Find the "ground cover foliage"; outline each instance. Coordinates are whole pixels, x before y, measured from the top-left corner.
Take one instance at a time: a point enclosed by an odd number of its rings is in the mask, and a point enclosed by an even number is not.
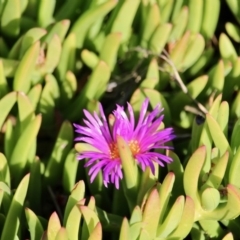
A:
[[[228,0],[81,0],[0,0],[0,209],[0,230],[1,240],[31,239],[85,240],[116,239],[122,240],[199,239],[238,239],[240,235],[240,150],[239,146],[240,122],[240,60],[239,56],[240,30],[240,0]],[[148,167],[143,171],[133,165],[130,152],[120,152],[123,164],[123,177],[117,190],[113,184],[104,187],[103,175],[99,173],[94,181],[90,183],[89,168],[84,167],[86,160],[77,161],[77,154],[86,151],[84,144],[75,142],[74,123],[83,125],[84,110],[99,112],[100,101],[107,117],[116,107],[116,103],[125,107],[130,103],[137,118],[141,112],[141,105],[147,97],[150,113],[159,102],[163,108],[164,119],[160,129],[172,127],[177,138],[168,144],[174,148],[159,152],[174,160],[163,167],[156,164],[154,175]]]

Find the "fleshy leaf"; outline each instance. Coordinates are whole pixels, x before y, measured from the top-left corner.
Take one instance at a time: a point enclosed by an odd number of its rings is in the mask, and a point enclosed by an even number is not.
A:
[[[29,178],[30,176],[28,173],[21,181],[19,185],[18,186],[13,198],[9,209],[6,218],[1,235],[1,239],[14,239],[19,229],[23,207],[23,206],[27,192],[29,182]]]

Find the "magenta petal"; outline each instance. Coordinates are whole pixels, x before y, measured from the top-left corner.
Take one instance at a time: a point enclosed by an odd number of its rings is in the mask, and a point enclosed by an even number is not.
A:
[[[154,161],[162,167],[166,163],[170,163],[173,159],[161,153],[154,152],[155,149],[172,149],[172,147],[165,144],[175,138],[175,137],[172,127],[161,130],[158,129],[163,120],[164,115],[162,113],[163,109],[158,105],[149,113],[147,113],[149,102],[150,101],[146,98],[143,103],[140,111],[138,120],[135,120],[133,108],[128,102],[127,105],[128,114],[127,115],[122,106],[117,105],[115,110],[113,111],[114,119],[114,125],[110,128],[107,121],[101,103],[99,106],[100,116],[95,112],[92,114],[86,110],[84,110],[85,119],[83,120],[85,127],[74,123],[75,130],[80,136],[74,140],[87,143],[93,146],[97,150],[81,151],[77,157],[78,160],[86,159],[85,167],[89,167],[89,174],[91,183],[96,177],[101,170],[103,177],[103,182],[106,188],[110,182],[118,189],[120,185],[120,181],[123,177],[121,161],[117,152],[111,153],[112,147],[116,142],[117,135],[123,137],[126,142],[136,141],[139,150],[134,150],[133,154],[137,162],[142,170],[145,171],[146,167],[149,166],[153,174],[155,172]],[[117,155],[115,159],[111,159],[113,155]]]

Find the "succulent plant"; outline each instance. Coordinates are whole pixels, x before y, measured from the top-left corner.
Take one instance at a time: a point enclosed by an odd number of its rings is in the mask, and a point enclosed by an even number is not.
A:
[[[31,239],[61,240],[68,239],[96,240],[105,239],[157,240],[164,239],[238,239],[240,226],[240,150],[239,132],[240,103],[239,18],[240,1],[236,0],[88,0],[49,1],[23,0],[0,0],[0,205],[0,230],[1,240]],[[104,156],[96,155],[103,144],[111,148],[110,142],[100,136],[108,131],[95,132],[101,129],[103,123],[115,139],[114,148],[115,158],[109,158],[107,163],[119,162],[117,174],[104,164]],[[133,151],[132,147],[140,147],[141,140],[145,145],[145,157],[138,156],[139,151]],[[163,109],[164,120],[157,115],[159,108]],[[132,119],[139,120],[139,126],[133,125]],[[73,133],[76,125],[80,136]],[[139,141],[135,145],[131,145],[131,140]],[[77,152],[81,156],[81,161],[77,161]],[[162,159],[167,163],[165,167],[161,165]],[[94,161],[95,166],[89,166],[89,162]],[[80,143],[73,141],[77,136]],[[123,134],[127,126],[129,131]],[[137,135],[136,139],[130,137]]]

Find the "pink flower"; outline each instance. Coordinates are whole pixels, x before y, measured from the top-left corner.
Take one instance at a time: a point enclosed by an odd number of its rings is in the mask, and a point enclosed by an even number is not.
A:
[[[117,136],[121,136],[128,144],[131,150],[133,156],[143,171],[145,171],[146,167],[150,167],[153,174],[155,170],[153,162],[157,162],[160,166],[164,166],[164,162],[169,164],[173,159],[161,153],[154,152],[155,149],[168,149],[172,147],[164,145],[175,137],[172,128],[167,128],[159,131],[159,128],[164,116],[160,115],[163,109],[162,110],[158,104],[153,111],[147,114],[147,110],[149,102],[150,101],[146,98],[142,105],[138,121],[136,123],[132,107],[128,102],[128,116],[125,112],[123,107],[117,105],[116,110],[113,111],[113,115],[109,116],[113,118],[113,124],[110,128],[100,104],[100,117],[94,112],[92,116],[86,109],[84,112],[86,119],[83,120],[86,126],[75,124],[74,123],[75,131],[81,135],[75,140],[83,142],[91,145],[91,150],[79,153],[78,158],[79,160],[88,159],[84,167],[91,166],[89,172],[91,183],[99,172],[102,171],[104,184],[106,187],[110,182],[114,183],[116,188],[119,189],[119,180],[123,178],[121,159],[118,152],[117,141]]]

